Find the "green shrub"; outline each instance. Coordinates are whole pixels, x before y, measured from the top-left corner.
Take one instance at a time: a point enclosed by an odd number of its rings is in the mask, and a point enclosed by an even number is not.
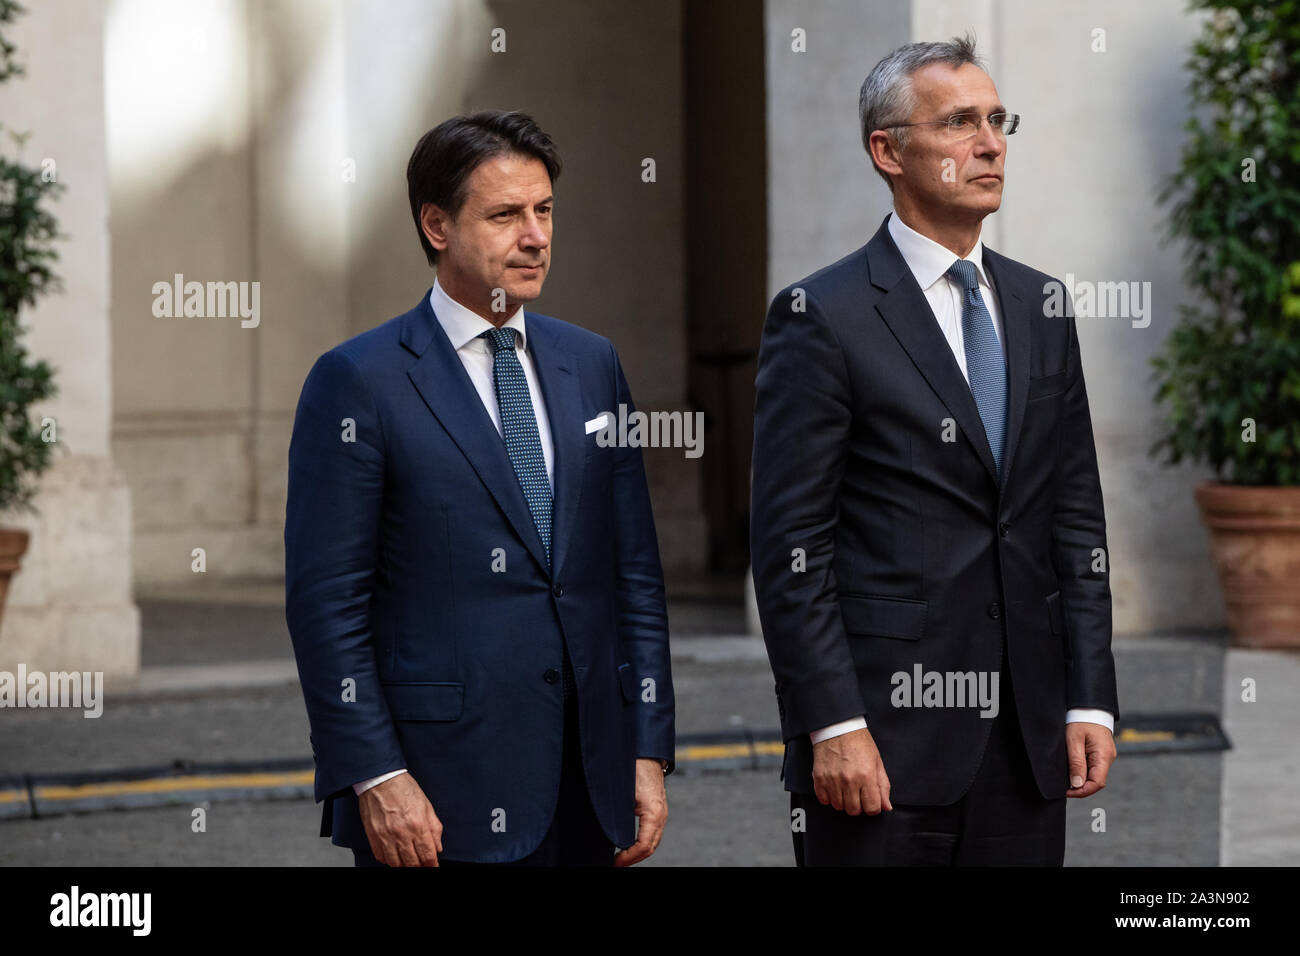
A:
[[[42,171],[0,154],[0,509],[32,510],[30,502],[36,490],[35,478],[49,466],[51,447],[29,417],[29,407],[56,394],[51,367],[45,361],[30,361],[23,345],[19,315],[20,307],[34,305],[39,296],[58,289],[59,282],[51,267],[58,257],[53,243],[59,237],[56,221],[45,206],[61,186],[44,178]],[[22,73],[13,45],[0,33],[0,83]],[[9,25],[23,9],[11,0],[0,0],[0,26]],[[27,137],[0,126],[19,150]]]
[[[1179,167],[1160,195],[1161,202],[1171,203],[1170,235],[1186,243],[1188,284],[1197,303],[1181,309],[1181,319],[1153,360],[1157,402],[1168,407],[1162,433],[1150,451],[1171,465],[1185,460],[1213,466],[1218,480],[1245,485],[1300,485],[1300,4],[1294,0],[1262,3],[1239,0],[1196,0],[1189,9],[1210,13],[1188,61],[1192,113]],[[1254,441],[1243,440],[1245,418],[1255,422]]]

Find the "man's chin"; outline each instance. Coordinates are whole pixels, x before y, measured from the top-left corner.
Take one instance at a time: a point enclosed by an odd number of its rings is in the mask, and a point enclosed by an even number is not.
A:
[[[540,296],[545,278],[544,274],[534,279],[525,281],[515,281],[502,286],[505,290],[508,301],[512,303],[521,304],[533,301]]]
[[[980,194],[970,196],[967,202],[963,204],[963,208],[969,213],[982,218],[998,211],[1001,204],[1001,188],[996,191],[985,190]]]

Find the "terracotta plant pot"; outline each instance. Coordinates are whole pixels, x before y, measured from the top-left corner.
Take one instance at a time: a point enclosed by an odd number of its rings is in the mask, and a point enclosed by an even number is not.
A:
[[[27,550],[29,542],[29,532],[25,530],[0,528],[0,616],[2,616],[11,576],[19,570],[22,556]]]
[[[1212,553],[1224,597],[1229,625],[1235,646],[1262,648],[1300,648],[1300,486],[1250,486],[1203,482],[1194,489],[1203,522],[1211,532]]]

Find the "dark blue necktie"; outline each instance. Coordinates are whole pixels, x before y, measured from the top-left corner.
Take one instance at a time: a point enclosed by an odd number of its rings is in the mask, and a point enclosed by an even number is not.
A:
[[[516,331],[510,328],[498,328],[482,333],[480,337],[487,339],[494,351],[494,383],[506,449],[536,527],[543,543],[549,565],[551,548],[552,492],[527,380],[516,351]]]
[[[959,258],[946,272],[963,291],[962,328],[969,384],[981,417],[999,478],[1002,470],[1002,459],[1007,413],[1007,386],[1004,356],[996,334],[991,316],[979,292],[977,271],[974,263]]]
[[[549,567],[551,557],[551,542],[553,495],[527,380],[516,351],[516,330],[509,328],[495,328],[480,334],[493,349],[494,365],[494,381],[505,446],[536,528],[542,541]],[[564,646],[563,667],[563,690],[566,697],[572,693],[574,682],[571,663]]]

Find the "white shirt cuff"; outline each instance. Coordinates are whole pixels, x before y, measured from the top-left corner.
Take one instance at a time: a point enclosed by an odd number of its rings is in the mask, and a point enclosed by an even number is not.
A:
[[[865,716],[859,716],[820,729],[810,733],[810,739],[813,744],[857,730],[866,728]]]
[[[358,796],[366,790],[398,775],[409,772],[404,768],[377,776],[361,782],[353,784],[354,793]]]
[[[1066,723],[1077,722],[1091,722],[1104,726],[1113,733],[1114,729],[1114,719],[1112,713],[1099,709],[1068,709],[1066,715]]]

